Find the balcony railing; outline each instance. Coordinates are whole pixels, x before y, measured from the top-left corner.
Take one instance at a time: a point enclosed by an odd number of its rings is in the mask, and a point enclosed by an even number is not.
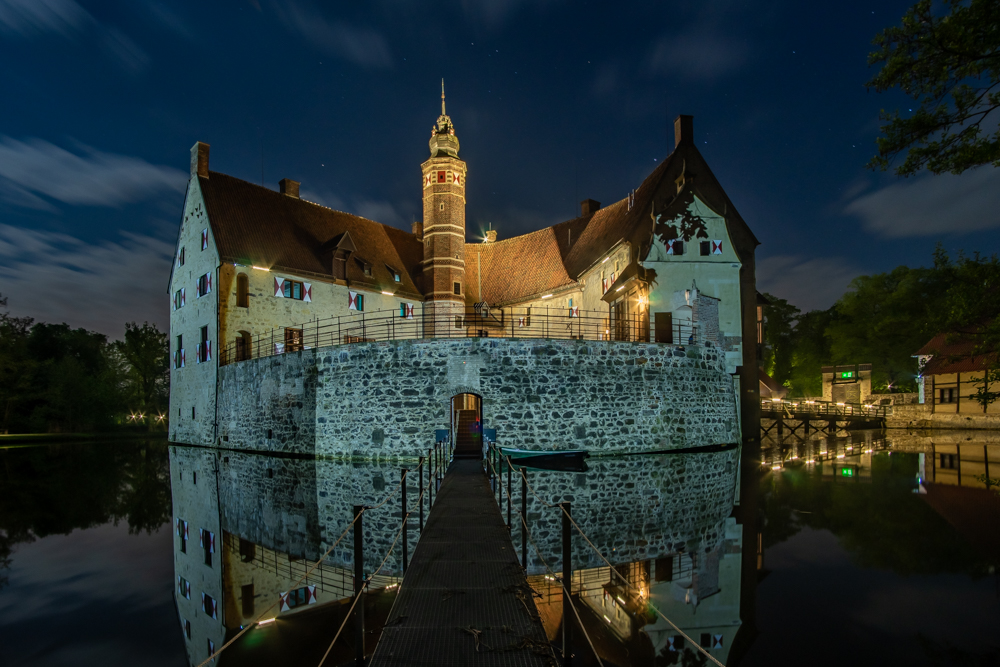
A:
[[[573,316],[568,308],[534,309],[495,309],[488,318],[472,311],[463,315],[422,313],[403,318],[397,310],[384,310],[315,320],[254,335],[241,335],[226,345],[219,356],[219,365],[302,350],[366,342],[446,338],[478,337],[646,342],[699,345],[698,332],[689,322],[673,322],[668,335],[661,331],[659,340],[655,340],[645,313],[622,318],[609,317],[606,313],[579,311]]]
[[[805,414],[821,416],[837,416],[850,417],[854,416],[875,417],[884,417],[891,412],[891,406],[887,406],[874,404],[818,401],[812,400],[762,399],[761,404],[762,412],[767,413],[782,412],[789,416],[800,414]]]

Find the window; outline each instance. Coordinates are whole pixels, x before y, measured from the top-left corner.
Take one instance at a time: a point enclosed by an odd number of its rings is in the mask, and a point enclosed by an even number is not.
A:
[[[251,336],[249,332],[241,331],[235,340],[236,345],[235,352],[237,361],[243,361],[251,358],[252,351],[251,346]]]
[[[291,609],[304,605],[309,604],[313,594],[310,592],[308,587],[304,587],[291,591],[286,594],[285,604]]]
[[[184,361],[185,361],[183,345],[183,335],[176,335],[176,349],[174,357],[174,368],[180,368],[184,367]]]
[[[185,248],[181,247],[178,253],[177,258],[176,265],[178,268],[184,266],[185,262]]]
[[[711,245],[710,241],[700,241],[700,255],[707,256],[711,254]]]
[[[215,647],[214,642],[210,639],[207,640],[208,650],[208,655],[210,656],[214,655],[215,651]]]
[[[446,171],[438,171],[437,174],[437,183],[446,183]]]
[[[678,239],[673,241],[672,246],[674,255],[684,255],[684,241]]]
[[[240,538],[239,545],[239,552],[242,563],[251,562],[255,559],[256,553],[256,544],[243,538]]]
[[[439,210],[443,211],[444,209],[444,204],[443,201],[440,205],[440,206]]]
[[[253,616],[255,611],[254,596],[254,584],[253,583],[242,586],[242,611],[244,618],[247,618]]]
[[[286,328],[284,334],[285,352],[289,352],[298,351],[303,349],[303,344],[302,329],[290,328]]]
[[[209,272],[199,277],[197,284],[197,295],[199,298],[206,295],[212,291],[212,274]]]
[[[456,316],[455,319],[455,328],[460,330],[463,326],[462,317],[460,316]]]
[[[401,277],[400,273],[394,270],[393,270],[392,274],[395,282],[399,282],[401,281]]]
[[[180,546],[180,550],[182,553],[186,553],[186,546],[188,534],[188,526],[187,522],[180,519],[178,519],[176,523],[177,534],[179,538]]]
[[[364,311],[364,294],[357,294],[355,298],[356,310],[360,311]]]
[[[197,485],[197,473],[195,470],[193,473],[192,471],[192,476],[193,484]]]
[[[211,349],[208,337],[208,326],[203,326],[200,330],[200,335],[201,341],[198,347],[198,359],[199,363],[205,363],[211,359]]]
[[[191,418],[194,419],[196,418],[196,411],[195,406],[192,406],[191,411]]]
[[[946,389],[939,389],[939,403],[955,403],[955,388],[948,388]]]
[[[673,580],[673,557],[667,557],[663,558],[655,559],[655,581],[660,582],[664,581],[669,582]]]
[[[185,291],[183,288],[176,291],[173,298],[173,309],[177,310],[185,305]]]
[[[700,643],[703,648],[711,648],[711,633],[701,633],[700,639]]]
[[[242,273],[237,276],[236,307],[248,308],[249,304],[249,280],[247,274]]]
[[[958,457],[956,454],[940,454],[940,468],[943,469],[952,470],[957,469]]]
[[[287,280],[283,280],[283,294],[285,298],[290,298],[299,300],[303,300],[305,296],[304,284],[302,282]]]
[[[215,535],[211,532],[201,528],[200,533],[201,545],[204,551],[204,564],[210,567],[212,566],[212,555],[215,551]]]
[[[455,295],[461,295],[461,284],[458,282],[454,282],[454,287],[453,285]]]
[[[177,578],[177,592],[179,596],[186,599],[190,599],[190,593],[191,589],[190,582],[184,578],[179,576]]]
[[[569,308],[572,308],[573,306],[573,298],[568,298],[567,304]]]
[[[185,619],[183,622],[183,627],[185,636],[189,641],[191,638],[191,626],[190,621]]]

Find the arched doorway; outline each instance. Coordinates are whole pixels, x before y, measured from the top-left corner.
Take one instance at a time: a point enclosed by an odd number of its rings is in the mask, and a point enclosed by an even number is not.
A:
[[[455,444],[454,457],[482,459],[482,398],[476,394],[468,393],[454,395],[451,400],[451,423]]]

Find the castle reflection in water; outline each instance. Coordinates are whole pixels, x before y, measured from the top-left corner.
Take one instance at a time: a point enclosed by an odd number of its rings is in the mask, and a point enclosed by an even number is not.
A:
[[[246,645],[275,644],[269,649],[291,660],[327,646],[337,625],[310,619],[343,614],[353,590],[353,535],[349,533],[301,583],[296,584],[344,531],[356,505],[375,506],[392,493],[388,503],[364,514],[366,573],[383,560],[396,535],[401,515],[399,484],[403,465],[272,457],[204,448],[170,447],[170,464],[174,525],[175,600],[190,662],[196,666],[279,599],[263,618],[278,617],[275,623],[253,628],[218,658],[223,665],[246,653]],[[554,504],[569,500],[579,527],[626,581],[621,581],[584,539],[574,539],[574,592],[584,626],[605,658],[617,664],[646,664],[655,655],[685,648],[683,639],[660,614],[665,615],[724,664],[740,626],[740,590],[743,532],[733,515],[737,500],[738,449],[718,452],[591,459],[587,473],[528,470],[527,516],[533,545],[528,548],[528,581],[538,596],[535,602],[550,640],[558,638],[562,619],[562,594],[552,575],[561,568],[561,516]],[[402,571],[402,549],[396,548],[370,587],[373,597],[393,597]],[[408,553],[412,555],[419,537],[415,514],[409,520]],[[520,552],[521,536],[515,511],[511,542]],[[418,485],[412,474],[408,489],[412,511]],[[517,483],[512,490],[515,508],[521,507],[521,488]],[[324,628],[317,638],[307,631],[317,623]],[[380,617],[369,615],[369,628]]]

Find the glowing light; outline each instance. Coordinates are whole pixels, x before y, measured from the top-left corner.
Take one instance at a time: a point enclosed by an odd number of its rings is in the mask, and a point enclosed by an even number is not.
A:
[[[781,465],[773,465],[772,468],[772,470],[779,470],[781,469]]]
[[[845,403],[841,402],[836,403],[837,406],[841,406],[841,407],[845,406]]]
[[[548,295],[544,295],[540,298],[545,299],[550,298],[554,295],[552,294],[546,294]]]
[[[624,287],[624,285],[623,285],[616,289],[616,292],[621,292]]]
[[[770,400],[774,403],[780,403],[782,399],[778,398],[773,398]]]
[[[815,404],[815,401],[809,400],[804,402],[807,404]]]
[[[602,259],[602,264],[606,262],[610,259],[610,257],[606,257],[603,261]]]
[[[391,292],[383,290],[381,293],[384,295],[388,295],[391,296],[394,294]]]
[[[611,624],[611,620],[605,615],[602,615],[604,619],[605,619],[608,624]]]
[[[624,606],[626,604],[624,600],[619,596],[616,596],[616,600],[622,605]]]
[[[252,268],[258,270],[268,272],[271,270],[269,269],[270,268],[253,265]]]
[[[840,454],[835,458],[840,459],[846,458],[844,454]]]
[[[264,620],[258,622],[258,626],[261,626],[275,622],[276,619],[277,618],[274,617]]]
[[[815,462],[815,460],[811,459],[806,461],[807,464],[814,464]]]
[[[791,458],[792,460],[796,460],[800,457],[796,456],[792,456]]]

